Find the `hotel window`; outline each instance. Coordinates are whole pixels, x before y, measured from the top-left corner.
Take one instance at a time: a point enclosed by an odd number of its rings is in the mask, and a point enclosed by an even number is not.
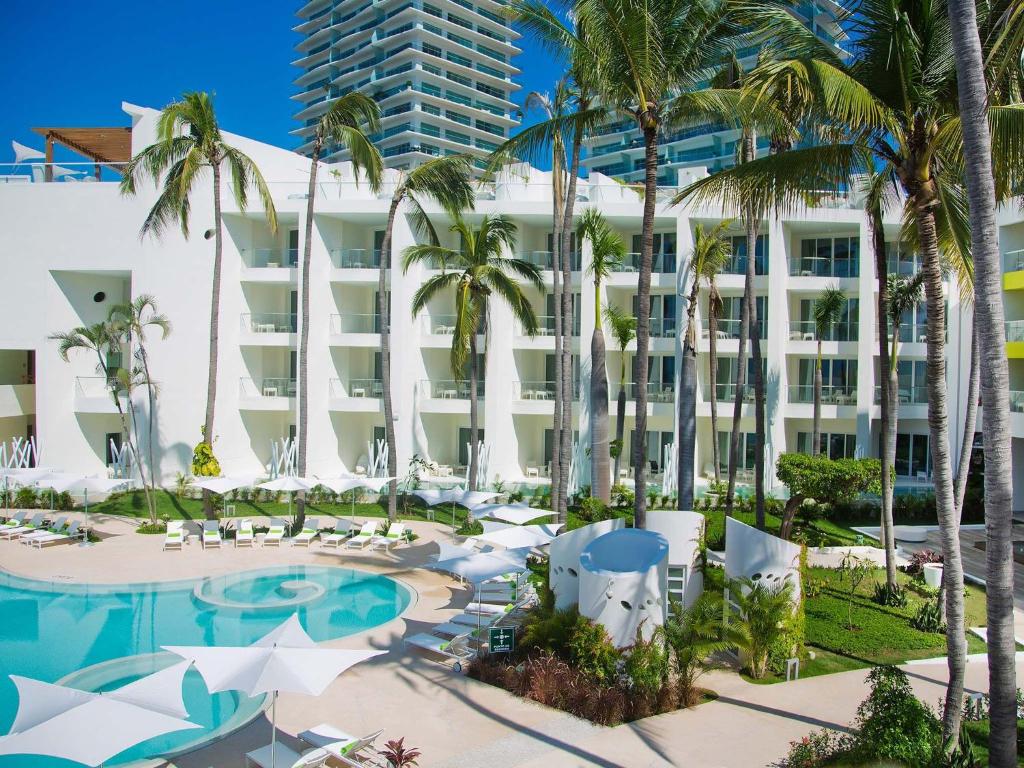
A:
[[[747,252],[747,243],[745,235],[738,235],[730,238],[732,256],[723,271],[728,274],[745,274],[747,266],[746,256]],[[766,235],[757,235],[755,247],[755,275],[764,275],[768,273],[767,258],[768,249]]]
[[[756,449],[756,433],[741,433],[739,437],[739,468],[743,471],[753,471],[755,467]],[[731,431],[718,431],[720,472],[727,472],[729,464],[729,450],[731,443]]]
[[[850,298],[843,307],[839,320],[829,328],[823,341],[856,341],[858,337],[859,299],[855,298]],[[817,333],[814,324],[814,299],[801,299],[799,313],[801,331]]]
[[[791,274],[803,276],[836,277],[859,277],[859,237],[832,237],[810,238],[801,240],[800,254],[791,267]]]
[[[819,437],[820,453],[831,459],[855,458],[856,450],[856,434],[822,433]],[[813,432],[797,432],[797,452],[812,455]]]
[[[899,433],[897,437],[894,469],[897,476],[926,479],[931,475],[931,464],[929,450],[929,436],[925,434],[911,434]]]
[[[673,433],[669,431],[646,430],[646,458],[648,471],[659,473],[663,464],[665,446],[670,445],[673,441]],[[632,447],[636,445],[637,437],[636,430],[631,430],[630,435],[629,458],[629,467],[635,467],[635,458]]]
[[[653,238],[652,272],[659,273],[675,273],[676,269],[677,240],[676,233],[654,233]],[[632,235],[632,252],[640,255],[642,248],[642,235]]]

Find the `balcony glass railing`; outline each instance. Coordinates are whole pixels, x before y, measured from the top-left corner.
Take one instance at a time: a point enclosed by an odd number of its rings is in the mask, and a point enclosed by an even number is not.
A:
[[[821,400],[822,404],[843,405],[856,405],[856,387],[825,385],[822,388]],[[789,385],[789,403],[813,403],[815,386],[811,385]]]
[[[1011,390],[1009,393],[1010,403],[1010,408],[1011,412],[1024,413],[1024,391]]]
[[[528,251],[515,254],[517,258],[532,264],[542,270],[549,271],[553,269],[554,257],[552,251]],[[575,253],[570,256],[570,271],[580,271],[581,265],[581,254]]]
[[[363,378],[344,381],[337,379],[330,379],[330,396],[336,398],[381,398],[383,394],[383,385],[381,380],[376,378]]]
[[[920,385],[909,387],[899,386],[897,393],[898,400],[900,405],[911,404],[927,404],[928,400],[928,391],[926,385]],[[874,404],[877,405],[881,403],[881,387],[877,385],[874,389]]]
[[[740,275],[745,275],[747,267],[747,256],[732,254],[727,260],[721,270],[723,274]],[[755,275],[764,275],[768,274],[767,261],[763,255],[755,256]]]
[[[725,401],[734,402],[736,397],[737,388],[735,384],[727,383],[717,383],[715,387],[716,398],[720,401]],[[742,398],[744,402],[754,402],[755,396],[753,385],[745,385],[743,389],[743,396]]]
[[[1019,249],[1007,252],[1003,255],[1003,271],[1006,272],[1020,271],[1024,270],[1024,249]]]
[[[346,269],[376,269],[380,267],[381,254],[380,250],[362,249],[336,249],[331,252],[332,262],[335,268]]]
[[[1020,342],[1024,341],[1024,319],[1005,322],[1006,334],[1006,342]]]
[[[556,390],[554,381],[521,381],[515,383],[515,391],[514,398],[521,400],[543,400],[545,401],[554,399]]]
[[[93,377],[75,377],[74,395],[77,397],[94,398],[107,398],[112,400],[113,392],[120,389],[117,379],[112,377],[97,376]]]
[[[858,322],[840,322],[830,327],[822,341],[829,341],[850,342],[858,340]],[[816,325],[814,321],[790,321],[789,340],[817,341]]]
[[[657,253],[652,255],[652,273],[669,274],[674,274],[676,270],[676,258],[675,254],[662,253]],[[615,267],[614,272],[630,273],[639,272],[641,261],[641,254],[637,253],[627,253],[622,261]]]
[[[553,315],[539,315],[537,318],[537,336],[553,336],[555,333],[555,319]],[[573,326],[571,332],[574,335],[579,335],[580,331],[580,320],[577,316],[573,322]],[[522,336],[526,335],[525,330],[520,326],[518,334]]]
[[[790,275],[808,277],[829,277],[842,278],[859,276],[859,261],[855,258],[838,259],[815,256],[797,256],[790,259]]]
[[[295,333],[297,329],[297,315],[288,313],[253,313],[241,315],[241,324],[243,332],[260,333]]]
[[[331,315],[331,334],[363,333],[380,333],[379,314],[375,313],[370,314],[347,313]]]
[[[737,318],[721,318],[717,320],[716,337],[719,340],[736,340],[740,338],[741,328],[741,321]],[[766,326],[763,320],[759,318],[758,326],[760,330],[759,339],[766,339]],[[702,337],[706,339],[710,337],[709,323],[705,319],[702,324]]]
[[[268,268],[295,267],[298,263],[299,254],[298,249],[284,248],[256,248],[241,250],[243,260],[247,268]]]
[[[426,397],[436,399],[470,399],[470,382],[466,380],[421,380],[420,385],[421,394]],[[484,396],[485,388],[484,381],[480,380],[477,383],[477,395],[480,399]]]
[[[668,382],[647,382],[646,391],[648,402],[672,403],[674,399],[675,387],[674,383]],[[640,388],[634,383],[630,383],[627,387],[627,399],[635,402]]]
[[[264,378],[240,378],[240,395],[244,397],[296,397],[296,379],[283,377],[266,377]]]
[[[676,335],[677,323],[675,318],[663,318],[653,317],[649,319],[649,332],[651,337],[658,338],[675,338]]]

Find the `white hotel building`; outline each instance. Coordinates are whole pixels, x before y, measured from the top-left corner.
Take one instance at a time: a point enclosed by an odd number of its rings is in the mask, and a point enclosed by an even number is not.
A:
[[[171,230],[160,240],[139,237],[139,228],[156,194],[148,184],[137,199],[121,198],[116,182],[33,183],[28,175],[0,186],[0,250],[6,287],[0,309],[0,439],[36,435],[43,464],[69,470],[105,472],[110,438],[118,440],[119,420],[94,356],[75,352],[63,363],[49,334],[103,320],[112,304],[148,292],[174,324],[169,338],[149,340],[153,376],[161,384],[156,414],[159,475],[166,484],[187,469],[204,418],[213,244],[201,235],[213,225],[209,181],[195,192],[190,240]],[[812,426],[811,383],[816,344],[807,321],[813,299],[826,285],[839,284],[850,297],[848,312],[831,340],[825,342],[823,426],[831,455],[874,455],[878,437],[876,283],[865,216],[852,200],[834,199],[821,207],[763,222],[756,288],[761,317],[767,388],[767,466],[784,451],[808,450]],[[226,133],[225,139],[253,157],[273,189],[280,225],[274,235],[259,210],[238,211],[227,192],[215,450],[225,472],[261,471],[272,458],[272,444],[293,433],[296,417],[298,261],[304,231],[309,160],[299,154]],[[346,163],[322,169],[312,240],[309,359],[309,473],[327,477],[365,465],[368,442],[383,431],[375,293],[379,245],[390,191],[377,196],[353,184]],[[465,464],[469,415],[468,388],[452,379],[449,361],[452,302],[443,296],[422,317],[411,317],[411,297],[430,271],[420,265],[402,274],[400,251],[415,241],[409,220],[398,217],[390,277],[394,402],[400,472],[415,453],[456,471]],[[549,333],[527,337],[497,300],[491,310],[481,413],[491,481],[544,483],[553,406],[551,399],[554,339]],[[648,456],[661,470],[662,446],[673,441],[683,305],[694,226],[719,221],[724,212],[658,206],[655,225]],[[900,485],[928,485],[928,432],[924,383],[923,306],[903,326],[897,471]],[[548,263],[551,213],[549,176],[528,171],[481,190],[473,216],[502,213],[519,226],[518,254],[543,266]],[[729,431],[743,254],[718,281],[727,306],[719,342],[719,383],[709,381],[706,333],[699,346],[697,473],[704,477],[713,467],[708,389],[719,386],[719,430]],[[581,445],[588,441],[587,381],[594,309],[586,243],[571,284],[578,297],[574,346],[580,378],[575,412]],[[957,450],[965,403],[969,327],[954,290],[949,292],[948,377],[952,442]],[[629,244],[641,228],[641,202],[635,193],[594,173],[580,184],[580,206],[597,205]],[[1001,218],[1002,247],[1008,255],[1007,289],[1024,271],[1024,220],[1016,209]],[[637,274],[629,261],[603,288],[603,301],[630,310],[637,291]],[[131,121],[131,152],[153,141],[156,111],[124,104]],[[753,468],[753,403],[743,407],[744,462]],[[620,355],[609,337],[608,367],[614,420]],[[529,290],[543,329],[549,327],[550,296]],[[1007,290],[1008,319],[1024,318],[1024,299]],[[1024,391],[1024,361],[1011,360],[1011,388]],[[636,407],[631,397],[626,412],[627,451]],[[911,256],[893,256],[895,269],[912,270]],[[896,240],[898,220],[887,221],[887,239]],[[1016,434],[1024,438],[1024,413],[1017,413]],[[697,317],[705,324],[706,297],[702,295]],[[1018,460],[1024,440],[1014,440]]]

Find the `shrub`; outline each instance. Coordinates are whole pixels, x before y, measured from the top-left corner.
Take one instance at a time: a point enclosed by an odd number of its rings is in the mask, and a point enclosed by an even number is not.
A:
[[[850,742],[849,737],[830,730],[821,730],[812,733],[798,741],[791,742],[789,752],[781,764],[785,768],[817,768],[830,762],[850,749]]]
[[[633,507],[635,502],[635,495],[632,489],[622,484],[617,484],[612,487],[611,492],[612,503],[614,507],[628,509]]]
[[[14,501],[15,507],[23,509],[30,509],[36,506],[38,498],[35,489],[28,487],[23,487],[18,489]]]
[[[908,564],[902,568],[908,575],[917,576],[923,572],[923,566],[926,564],[943,562],[943,555],[932,550],[925,549],[914,553],[910,556]]]
[[[667,681],[669,668],[668,658],[661,645],[653,640],[648,641],[643,639],[641,627],[638,627],[634,645],[626,651],[623,671],[629,682],[629,686],[640,695],[651,700],[655,699]],[[655,709],[652,702],[651,710]]]
[[[602,625],[578,614],[566,642],[567,657],[581,672],[597,682],[607,683],[613,680],[620,654],[611,641]]]
[[[215,477],[221,475],[221,469],[218,461],[213,452],[212,445],[204,440],[195,446],[191,466],[191,473],[198,477]]]
[[[417,760],[421,755],[419,748],[407,747],[404,746],[404,737],[397,740],[390,740],[386,742],[385,749],[381,751],[381,755],[384,757],[388,764],[389,768],[409,768],[419,765]]]
[[[731,592],[742,617],[740,629],[739,644],[750,656],[748,666],[751,677],[758,680],[765,675],[773,648],[784,636],[794,610],[793,593],[793,584],[787,580],[770,585],[745,579],[735,583]]]
[[[609,515],[608,509],[602,500],[596,497],[589,496],[581,500],[579,508],[576,513],[579,518],[586,522],[596,522],[608,519]]]
[[[822,455],[816,456],[794,453],[786,453],[779,456],[776,465],[776,473],[780,481],[790,489],[790,497],[785,506],[780,531],[781,538],[790,538],[793,520],[805,499],[812,498],[819,502],[833,504],[854,499],[864,493],[878,494],[881,490],[881,466],[879,460],[870,458],[854,459],[831,459]]]
[[[573,607],[565,610],[553,611],[547,615],[538,611],[536,616],[532,615],[526,620],[522,642],[522,647],[526,649],[534,649],[554,653],[564,658],[568,658],[568,646],[571,634],[579,616],[577,608]]]
[[[883,606],[892,607],[904,608],[908,605],[907,591],[897,584],[890,585],[886,583],[876,583],[873,591],[872,600],[876,603]]]
[[[148,522],[138,526],[135,532],[139,534],[145,534],[149,535],[154,534],[165,534],[167,529],[166,522],[162,522],[152,523]]]
[[[72,498],[69,492],[65,491],[54,495],[54,503],[55,509],[62,511],[69,511],[73,509],[74,503]]]
[[[941,744],[941,726],[934,713],[915,696],[905,673],[897,667],[887,665],[874,668],[868,675],[871,692],[858,708],[854,752],[858,758],[868,760],[893,760],[914,768],[931,766]]]
[[[922,604],[915,615],[911,620],[911,625],[920,631],[927,632],[941,633],[945,631],[945,627],[942,620],[941,610],[937,600],[933,601],[929,600]]]

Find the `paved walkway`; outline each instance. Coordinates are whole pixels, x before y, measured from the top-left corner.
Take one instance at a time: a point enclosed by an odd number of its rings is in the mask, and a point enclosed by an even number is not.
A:
[[[389,653],[354,668],[334,682],[320,698],[282,694],[277,706],[282,742],[301,749],[292,735],[325,720],[351,732],[368,733],[384,727],[384,738],[406,737],[406,743],[423,749],[423,768],[551,768],[582,766],[685,766],[689,768],[747,768],[771,765],[786,753],[789,742],[818,727],[845,728],[865,694],[864,670],[767,686],[749,684],[734,674],[713,671],[702,682],[720,695],[717,701],[614,728],[601,727],[515,697],[504,691],[461,676],[402,648],[401,637],[422,630],[456,612],[472,595],[445,576],[418,568],[437,551],[436,541],[448,539],[444,527],[415,521],[411,526],[421,539],[394,553],[338,553],[289,547],[207,551],[194,544],[179,552],[161,552],[162,536],[134,535],[131,522],[113,518],[93,521],[109,537],[96,547],[57,547],[39,551],[13,543],[0,542],[0,561],[5,569],[28,576],[83,582],[133,582],[189,578],[275,565],[306,563],[351,566],[396,577],[417,590],[418,598],[402,617],[367,632],[327,644],[336,647],[388,649]],[[261,718],[222,741],[173,761],[177,768],[243,768],[245,753],[270,742],[269,721]],[[939,663],[907,667],[919,696],[934,705],[942,696],[945,666]],[[982,661],[968,666],[968,688],[986,690],[986,667]],[[1024,686],[1024,665],[1020,665],[1017,680]]]

